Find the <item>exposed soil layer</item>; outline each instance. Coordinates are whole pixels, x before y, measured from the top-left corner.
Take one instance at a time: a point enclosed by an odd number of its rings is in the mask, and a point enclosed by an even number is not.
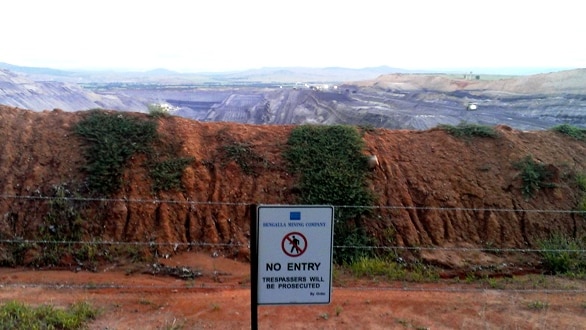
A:
[[[440,247],[444,250],[419,250],[417,254],[406,252],[404,258],[415,256],[432,263],[453,269],[508,264],[534,269],[540,267],[532,254],[491,253],[492,248],[536,248],[539,240],[555,232],[579,238],[585,234],[586,223],[580,214],[573,213],[583,195],[576,186],[575,174],[585,172],[586,144],[552,131],[523,132],[499,125],[497,138],[456,138],[439,129],[416,131],[373,129],[364,131],[365,153],[377,155],[380,165],[370,174],[369,185],[377,197],[375,215],[364,222],[368,230],[381,245],[405,247]],[[87,217],[97,219],[83,227],[91,236],[86,239],[126,242],[152,242],[160,244],[155,252],[159,257],[195,248],[186,243],[216,244],[214,252],[231,258],[248,259],[250,233],[248,203],[293,204],[297,199],[296,178],[289,173],[282,154],[293,126],[267,126],[226,123],[204,123],[176,117],[157,118],[159,134],[166,140],[180,141],[180,156],[194,157],[195,161],[186,169],[182,179],[184,191],[169,191],[153,194],[143,155],[134,156],[123,176],[123,187],[111,200],[85,201],[84,208]],[[83,142],[72,129],[88,112],[67,113],[58,110],[38,112],[0,106],[0,213],[3,217],[0,232],[5,239],[36,239],[55,186],[82,191],[85,180]],[[548,187],[540,189],[530,198],[523,197],[520,173],[514,164],[527,156],[547,166],[552,175]],[[221,156],[222,147],[236,143],[245,144],[262,160],[255,162],[245,171],[234,161]],[[131,114],[147,119],[146,114]]]

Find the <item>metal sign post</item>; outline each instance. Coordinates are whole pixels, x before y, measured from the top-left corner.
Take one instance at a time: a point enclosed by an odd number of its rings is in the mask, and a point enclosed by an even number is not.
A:
[[[251,303],[250,301],[251,309],[251,330],[258,330],[258,261],[258,257],[257,212],[257,205],[253,204],[249,206],[251,243],[250,248],[251,268],[250,272],[251,276]]]
[[[255,261],[256,272],[250,274],[255,282],[256,298],[257,305],[316,304],[328,304],[331,300],[332,256],[333,242],[333,206],[258,205],[256,209],[256,239],[257,243]]]
[[[327,304],[331,302],[332,263],[334,210],[332,206],[291,205],[250,205],[251,255],[251,329],[258,329],[258,305],[313,304]]]

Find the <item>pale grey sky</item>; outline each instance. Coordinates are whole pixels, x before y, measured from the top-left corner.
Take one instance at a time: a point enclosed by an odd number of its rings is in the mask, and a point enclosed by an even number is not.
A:
[[[490,1],[422,0],[396,1],[374,0],[345,1],[307,0],[285,1],[266,0],[160,1],[107,0],[95,1],[67,0],[19,0],[3,2],[0,24],[0,61],[23,66],[38,66],[68,69],[119,69],[139,71],[161,68],[189,72],[238,70],[265,67],[289,67],[293,66],[324,67],[336,66],[358,68],[384,65],[408,69],[522,68],[526,67],[571,68],[586,67],[586,26],[583,22],[583,3],[573,0],[539,1],[494,0]]]

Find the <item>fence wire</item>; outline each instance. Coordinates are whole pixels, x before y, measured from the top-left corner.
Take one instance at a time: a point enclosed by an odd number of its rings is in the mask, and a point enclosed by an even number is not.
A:
[[[192,283],[180,285],[175,284],[167,285],[128,285],[112,283],[108,284],[67,284],[29,283],[21,282],[0,284],[0,288],[13,289],[40,288],[62,290],[103,290],[112,289],[135,290],[149,290],[168,289],[188,292],[194,290],[213,290],[250,289],[249,285],[235,285],[200,283]],[[175,248],[250,248],[250,243],[213,243],[201,241],[181,242],[129,241],[95,240],[86,241],[80,240],[6,239],[0,239],[0,244],[72,245],[117,246],[123,245],[152,247],[169,246]],[[518,293],[573,294],[586,294],[586,289],[521,289],[477,288],[456,286],[441,288],[420,287],[415,284],[403,281],[395,281],[391,285],[346,287],[333,286],[337,289],[364,291],[375,291],[382,290],[416,292],[423,291],[429,292],[480,293],[491,291],[502,291]],[[513,253],[586,253],[586,249],[544,249],[522,248],[468,247],[414,246],[383,246],[361,245],[334,245],[333,249],[356,249],[386,251],[439,251],[462,252]],[[247,202],[228,202],[224,201],[214,202],[210,201],[155,199],[66,197],[45,196],[39,194],[26,196],[6,194],[0,195],[0,200],[26,200],[47,201],[56,200],[77,202],[152,203],[156,204],[160,203],[196,206],[221,206],[242,207],[254,204]],[[389,205],[334,205],[335,208],[389,209],[404,210],[454,212],[536,213],[586,215],[586,211],[574,210],[544,209],[490,208],[444,207]],[[395,282],[399,282],[403,285],[397,286]]]
[[[200,205],[235,206],[248,206],[256,203],[252,202],[200,201],[188,199],[184,200],[162,199],[113,198],[79,197],[70,197],[66,196],[62,197],[48,196],[44,196],[40,195],[25,195],[27,196],[5,194],[0,195],[0,199],[27,200],[55,200],[68,201],[91,202],[113,202],[136,203],[161,204]],[[413,210],[420,211],[455,211],[478,212],[515,213],[550,213],[573,214],[581,214],[586,216],[586,210],[580,210],[544,209],[501,208],[483,208],[461,207],[442,207],[420,206],[388,205],[334,205],[335,208],[383,209]]]

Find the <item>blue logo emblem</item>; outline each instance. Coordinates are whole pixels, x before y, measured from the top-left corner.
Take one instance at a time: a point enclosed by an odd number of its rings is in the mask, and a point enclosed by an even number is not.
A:
[[[301,212],[290,212],[290,220],[292,221],[296,221],[301,220]]]

